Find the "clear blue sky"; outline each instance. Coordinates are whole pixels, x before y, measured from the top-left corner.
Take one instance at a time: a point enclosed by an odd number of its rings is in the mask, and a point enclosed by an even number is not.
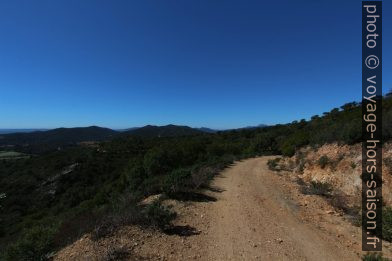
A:
[[[198,127],[229,128],[264,123],[268,124],[283,123],[312,116],[361,98],[361,2],[357,0],[349,1],[263,1],[191,0],[187,1],[149,0],[132,1],[64,0],[31,1],[3,0],[0,5],[0,128],[46,128],[96,125],[114,128],[121,128],[151,124],[180,124]],[[383,41],[384,90],[392,88],[391,66],[392,58],[392,39],[391,35],[392,3],[384,0]]]

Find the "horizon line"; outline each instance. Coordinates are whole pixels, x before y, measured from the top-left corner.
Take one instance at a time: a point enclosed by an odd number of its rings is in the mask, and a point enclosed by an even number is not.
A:
[[[22,127],[18,128],[6,127],[0,127],[0,130],[35,130],[39,131],[40,130],[44,131],[49,130],[65,128],[66,129],[79,128],[83,128],[96,127],[109,129],[114,130],[124,130],[138,128],[142,128],[148,126],[164,127],[167,126],[176,126],[189,127],[195,129],[200,129],[205,128],[218,131],[222,130],[239,129],[244,128],[259,127],[263,127],[271,126],[279,124],[280,123],[274,124],[266,124],[260,123],[262,124],[253,125],[249,125],[237,127],[227,128],[218,128],[202,126],[198,127],[198,126],[183,125],[175,124],[164,124],[162,125],[148,124],[140,126],[128,127],[113,128],[104,126],[94,125],[75,126],[67,127],[63,126],[55,127]]]

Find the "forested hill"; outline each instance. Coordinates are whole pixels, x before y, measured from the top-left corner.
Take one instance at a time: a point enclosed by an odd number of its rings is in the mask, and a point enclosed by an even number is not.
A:
[[[139,128],[123,132],[123,134],[129,135],[133,135],[141,137],[150,137],[148,138],[157,137],[168,137],[183,136],[199,134],[205,133],[201,130],[197,129],[186,126],[181,126],[173,125],[169,124],[171,125],[161,126],[157,126],[149,125]]]
[[[81,142],[91,142],[108,141],[116,137],[124,137],[130,135],[149,138],[159,137],[185,136],[205,133],[203,131],[185,126],[168,125],[166,126],[156,126],[149,125],[139,128],[134,128],[123,131],[116,131],[111,129],[94,126],[73,128],[59,128],[50,130],[21,133],[0,134],[0,148],[16,150],[20,152],[36,154],[56,150],[59,148],[63,149],[63,148],[76,145]]]
[[[0,144],[27,144],[50,143],[74,143],[84,141],[90,141],[95,140],[97,141],[104,140],[116,134],[117,132],[111,129],[94,126],[89,127],[67,128],[59,128],[50,130],[42,131],[38,131],[23,133],[18,133],[2,134],[0,140]]]
[[[0,135],[0,146],[14,146],[16,150],[31,153],[38,153],[43,151],[54,150],[60,147],[73,145],[83,141],[100,141],[107,140],[115,136],[118,132],[107,128],[103,128],[95,126],[90,127],[72,128],[60,128],[44,131],[38,131],[26,133],[13,133]]]
[[[355,102],[346,104],[307,121],[302,120],[283,125],[209,133],[193,132],[197,135],[172,136],[170,131],[160,133],[170,137],[150,137],[146,138],[141,135],[117,135],[109,141],[99,143],[94,146],[79,146],[35,156],[0,160],[0,221],[0,249],[7,249],[4,253],[5,260],[40,260],[48,253],[78,238],[81,232],[91,231],[95,226],[97,221],[124,211],[133,211],[132,215],[138,218],[129,222],[153,222],[155,216],[148,215],[160,212],[160,208],[147,212],[138,209],[137,202],[144,197],[152,194],[163,193],[170,197],[182,196],[207,184],[209,179],[234,160],[248,158],[260,155],[276,154],[293,155],[296,149],[306,145],[319,146],[325,143],[336,142],[351,144],[361,142],[361,105]],[[383,128],[384,142],[392,138],[392,96],[386,96],[383,101]],[[113,135],[111,130],[96,129],[98,138]],[[148,127],[149,133],[153,133],[155,128]],[[26,257],[26,253],[33,255]]]
[[[92,142],[109,141],[115,138],[120,137],[133,136],[145,138],[166,137],[177,137],[193,135],[198,135],[206,133],[215,133],[219,131],[207,128],[193,128],[186,126],[171,125],[160,126],[148,125],[143,127],[139,127],[122,130],[113,130],[108,128],[104,128],[96,126],[71,128],[59,128],[48,130],[25,132],[8,133],[0,134],[0,150],[12,150],[25,153],[36,154],[58,150],[77,145],[82,142]],[[261,125],[254,127],[246,127],[240,129],[254,129],[265,126],[267,125]]]

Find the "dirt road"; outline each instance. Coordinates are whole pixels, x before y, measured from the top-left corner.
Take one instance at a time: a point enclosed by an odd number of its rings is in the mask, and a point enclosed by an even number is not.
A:
[[[354,251],[348,249],[337,240],[337,236],[329,235],[312,224],[308,224],[301,219],[299,202],[297,202],[283,189],[285,185],[279,178],[276,173],[272,173],[267,166],[268,157],[252,159],[237,163],[235,166],[222,173],[220,177],[216,178],[213,185],[223,190],[223,193],[216,193],[218,199],[215,203],[210,205],[209,214],[209,219],[211,223],[207,246],[208,260],[253,260],[257,259],[264,260],[353,260],[360,259]]]
[[[299,186],[295,181],[297,175],[287,172],[275,172],[268,169],[267,162],[271,157],[261,157],[237,162],[214,179],[209,190],[204,191],[201,197],[188,201],[166,200],[165,204],[170,204],[179,215],[175,223],[177,229],[171,233],[163,233],[152,230],[145,230],[132,226],[124,227],[113,236],[94,242],[87,235],[72,245],[60,251],[55,260],[108,260],[107,256],[120,251],[128,252],[127,260],[200,260],[207,261],[228,260],[362,260],[360,229],[352,225],[343,214],[333,209],[323,197],[312,195],[304,195],[299,192]],[[384,245],[384,249],[390,253],[391,245]]]

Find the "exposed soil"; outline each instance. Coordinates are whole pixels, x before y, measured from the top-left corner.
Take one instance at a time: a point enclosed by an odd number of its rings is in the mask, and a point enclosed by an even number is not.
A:
[[[88,235],[58,253],[54,260],[110,260],[114,255],[114,261],[122,258],[126,260],[318,260],[360,260],[363,254],[361,250],[361,233],[359,228],[352,225],[344,215],[330,206],[324,197],[312,195],[304,195],[299,192],[299,185],[295,182],[296,176],[289,172],[275,172],[268,169],[267,162],[271,157],[260,157],[239,162],[222,172],[212,183],[211,188],[189,201],[179,201],[169,200],[164,204],[171,204],[179,214],[173,230],[163,233],[129,226],[121,228],[115,235],[93,242]],[[384,243],[384,256],[391,256],[391,243]],[[123,255],[117,254],[123,251]]]

